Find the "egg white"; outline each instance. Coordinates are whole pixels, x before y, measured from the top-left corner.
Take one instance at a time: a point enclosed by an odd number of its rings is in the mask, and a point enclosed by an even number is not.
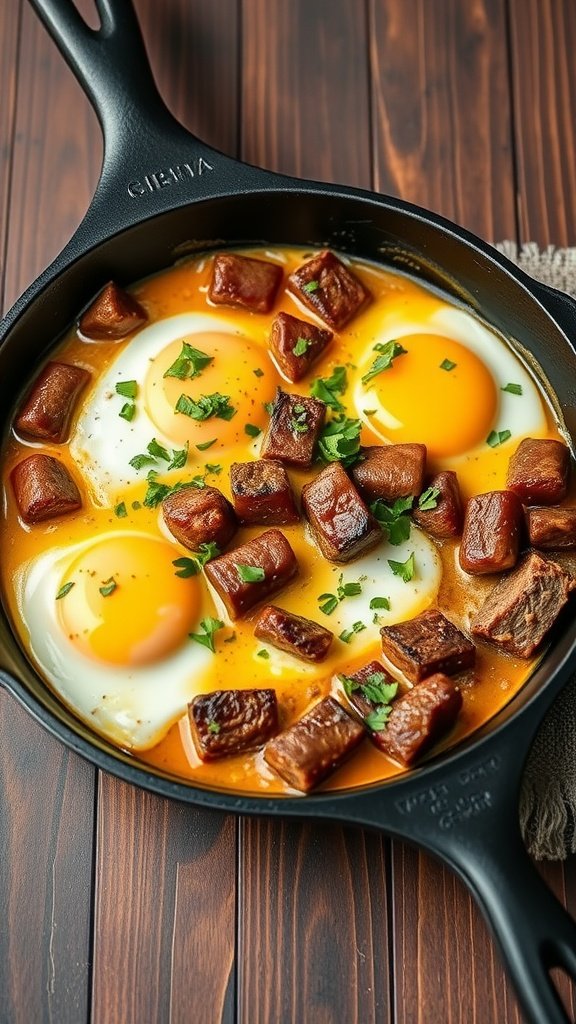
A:
[[[172,343],[186,336],[193,345],[195,334],[210,332],[240,335],[230,321],[213,314],[185,313],[160,320],[139,331],[137,336],[127,345],[101,377],[84,405],[70,444],[71,454],[90,484],[96,500],[103,505],[109,504],[123,487],[144,479],[147,469],[138,471],[129,465],[130,459],[138,453],[144,453],[153,437],[166,448],[182,448],[181,444],[174,445],[170,438],[161,432],[150,418],[142,401],[136,401],[136,411],[132,420],[128,421],[117,415],[126,400],[115,392],[116,383],[135,379],[141,387],[149,369],[149,363]]]
[[[67,705],[84,721],[122,747],[137,750],[152,747],[160,741],[174,722],[184,713],[187,704],[201,689],[200,681],[214,656],[208,649],[190,640],[171,655],[149,665],[124,667],[104,664],[83,655],[64,633],[60,624],[56,595],[69,567],[81,553],[93,545],[92,539],[64,548],[58,548],[44,553],[24,567],[18,583],[18,603],[21,616],[28,629],[30,649],[45,676]],[[191,623],[190,632],[201,632],[197,623]],[[127,535],[116,532],[107,534],[108,538]],[[133,535],[150,537],[142,533]]]
[[[368,362],[374,358],[372,350],[375,342],[384,343],[414,334],[438,335],[452,339],[466,347],[482,361],[492,375],[498,395],[498,406],[492,427],[494,431],[510,430],[511,436],[507,443],[512,446],[522,437],[543,435],[547,429],[545,409],[539,390],[532,376],[518,357],[504,341],[466,311],[447,306],[433,307],[423,318],[412,319],[392,304],[388,310],[383,310],[378,337],[372,340],[363,357]],[[385,429],[396,430],[400,424],[386,409],[379,397],[376,387],[364,386],[359,375],[354,387],[353,400],[358,417],[370,426],[371,431],[386,441]],[[485,446],[485,442],[468,452],[453,456],[444,456],[441,461],[448,468],[456,468],[459,462],[467,460]],[[522,386],[522,398],[500,390],[510,381]],[[375,415],[367,416],[364,410],[368,407],[377,411]]]

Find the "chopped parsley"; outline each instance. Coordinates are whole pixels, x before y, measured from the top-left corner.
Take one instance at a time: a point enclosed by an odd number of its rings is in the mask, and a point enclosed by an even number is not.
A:
[[[311,294],[315,292],[319,289],[320,285],[319,280],[312,280],[303,286],[303,291],[307,293],[307,294]]]
[[[257,368],[253,370],[254,375],[259,378],[263,376],[264,372],[261,368]]]
[[[212,720],[207,723],[208,732],[214,735],[218,735],[220,733],[221,727],[215,720]]]
[[[264,408],[271,417],[274,411],[274,402],[266,402],[262,404]]]
[[[457,364],[447,358],[445,358],[440,365],[441,369],[449,372],[456,368]]]
[[[411,581],[415,572],[415,560],[414,553],[413,551],[406,561],[402,563],[394,560],[388,560],[388,563],[394,575],[399,577],[406,583]]]
[[[104,597],[108,597],[116,590],[118,585],[112,576],[106,581],[104,581],[102,586],[99,589],[99,593]]]
[[[418,509],[422,511],[427,511],[435,509],[438,504],[438,499],[440,496],[440,492],[439,488],[430,486],[420,496],[418,500]]]
[[[413,498],[410,496],[397,499],[391,506],[386,504],[384,500],[380,498],[370,505],[370,510],[382,528],[386,532],[389,542],[394,545],[398,545],[410,538],[411,522],[408,514],[412,507]]]
[[[302,337],[298,337],[295,344],[292,349],[293,356],[300,356],[305,355],[308,349],[312,346],[313,342],[312,340]]]
[[[372,673],[362,685],[352,677],[340,675],[339,678],[348,697],[351,697],[353,693],[359,691],[364,698],[374,704],[375,708],[365,718],[366,725],[373,731],[382,731],[386,726],[391,709],[390,704],[397,695],[398,683],[387,683],[385,673],[381,672]]]
[[[205,466],[206,472],[211,474],[216,475],[220,474],[222,470],[222,466],[219,464],[206,463]]]
[[[369,606],[369,610],[379,610],[377,609],[388,611],[390,610],[390,599],[386,597],[376,597],[371,599]]]
[[[159,444],[154,437],[151,442],[147,446],[147,450],[150,456],[154,459],[159,459],[170,463],[170,456],[167,450],[163,446]]]
[[[114,514],[119,518],[123,518],[127,517],[127,510],[125,502],[122,501],[115,506],[114,510]]]
[[[191,379],[196,377],[212,362],[214,357],[208,355],[185,342],[183,342],[180,354],[172,365],[164,372],[164,377],[175,377],[181,380]]]
[[[361,632],[366,629],[365,623],[358,621],[352,624],[351,629],[342,631],[342,632],[339,636],[340,640],[347,644],[350,642],[354,635]]]
[[[347,374],[345,366],[336,366],[329,378],[316,378],[311,384],[310,389],[312,396],[322,401],[330,408],[334,411],[339,412],[344,411],[344,407],[337,396],[345,393],[347,386]]]
[[[60,600],[66,596],[71,590],[74,587],[75,583],[74,581],[70,581],[61,586],[56,596],[56,600]]]
[[[173,450],[171,459],[168,466],[168,470],[183,468],[186,464],[188,456],[189,446],[189,442],[187,441],[184,448],[180,450]]]
[[[508,440],[511,436],[511,431],[506,429],[502,431],[491,431],[486,440],[487,444],[491,447],[494,448]]]
[[[208,450],[211,446],[215,444],[218,438],[214,438],[209,441],[197,444],[196,445],[197,450],[202,451]]]
[[[319,595],[318,600],[320,602],[319,609],[323,614],[330,615],[335,610],[338,605],[338,598],[334,595],[329,593],[326,593]]]
[[[188,578],[199,574],[202,568],[212,559],[218,556],[220,552],[218,545],[214,542],[208,542],[199,544],[199,550],[188,556],[181,557],[173,561],[173,564],[178,570],[175,575],[182,578]]]
[[[257,656],[263,659],[268,659],[271,657],[270,656],[269,652],[265,649],[261,649],[257,652]]]
[[[136,380],[118,382],[115,386],[115,392],[125,398],[136,399],[138,392],[138,385]]]
[[[360,420],[344,418],[334,419],[325,426],[320,435],[318,445],[320,455],[323,460],[327,462],[341,461],[343,466],[349,466],[356,462],[360,451],[360,442],[361,424]]]
[[[138,454],[129,460],[129,465],[133,468],[138,471],[148,465],[154,465],[155,459],[149,455],[145,454]]]
[[[225,625],[222,621],[211,617],[206,617],[199,622],[203,633],[190,633],[189,637],[196,642],[208,648],[213,653],[215,653],[214,634]],[[218,725],[218,732],[220,727]]]
[[[362,583],[366,577],[362,577],[357,581],[343,582],[343,574],[340,574],[338,582],[336,594],[326,593],[319,595],[318,599],[319,603],[319,610],[329,616],[345,598],[356,596],[362,593]]]
[[[245,423],[244,430],[247,435],[252,438],[255,438],[259,436],[261,432],[261,428],[255,425],[250,423]]]
[[[167,471],[184,467],[188,458],[188,441],[183,449],[179,450],[172,450],[171,453],[154,438],[147,446],[147,453],[138,454],[129,461],[129,465],[138,471],[146,466],[154,465],[159,461],[163,461],[168,462]]]
[[[137,501],[133,501],[132,504],[132,509],[134,510],[138,510],[142,507],[141,502]]]
[[[264,569],[260,567],[234,563],[239,579],[243,582],[247,583],[262,582],[265,578],[265,573]]]
[[[197,402],[184,394],[180,395],[175,407],[175,412],[183,414],[197,421],[203,421],[213,417],[231,420],[236,413],[235,409],[230,403],[230,398],[217,392],[210,395],[202,395]]]
[[[290,421],[290,425],[293,432],[302,434],[308,432],[309,428],[307,421],[307,411],[305,406],[300,403],[296,403],[292,408],[293,415]]]
[[[523,391],[522,385],[515,383],[508,383],[500,389],[503,391],[512,394],[516,396],[522,396]]]
[[[368,372],[362,376],[361,380],[364,385],[368,384],[373,378],[391,367],[394,359],[407,352],[399,342],[392,340],[386,343],[378,343],[372,349],[380,353],[373,363]]]
[[[134,402],[126,402],[122,407],[118,415],[126,420],[126,421],[131,422],[136,412],[136,406]]]
[[[391,709],[390,705],[380,705],[371,712],[365,717],[365,723],[369,729],[375,732],[383,731],[386,728]]]

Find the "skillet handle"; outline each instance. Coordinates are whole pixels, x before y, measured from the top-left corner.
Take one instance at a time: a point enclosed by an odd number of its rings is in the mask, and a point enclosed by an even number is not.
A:
[[[250,180],[255,169],[230,158],[206,145],[186,130],[171,114],[161,98],[154,81],[138,22],[131,0],[95,0],[101,24],[99,29],[89,28],[71,0],[29,0],[81,85],[97,113],[104,134],[104,157],[101,175],[87,218],[92,242],[159,212],[185,205],[193,199],[226,192],[228,186],[242,190],[244,177]]]

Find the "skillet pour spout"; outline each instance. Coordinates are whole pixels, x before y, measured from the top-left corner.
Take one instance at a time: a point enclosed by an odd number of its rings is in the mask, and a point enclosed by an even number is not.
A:
[[[576,438],[576,355],[570,339],[576,336],[576,303],[531,280],[486,243],[439,216],[393,198],[360,190],[282,177],[233,160],[190,135],[167,111],[154,83],[130,0],[96,0],[102,26],[94,31],[86,25],[70,0],[30,0],[94,105],[105,135],[104,163],[94,199],[78,231],[54,262],[14,305],[0,327],[0,369],[6,393],[19,395],[26,385],[25,372],[43,359],[49,347],[46,324],[53,340],[71,323],[77,312],[110,277],[122,283],[142,278],[167,266],[185,252],[262,243],[331,247],[410,272],[467,305],[506,337],[514,337],[556,392],[558,409],[572,439]],[[518,795],[524,760],[543,716],[576,666],[576,622],[564,616],[540,665],[522,691],[485,729],[457,748],[390,782],[357,790],[298,798],[257,798],[192,786],[154,772],[95,735],[60,704],[25,660],[4,611],[0,617],[0,682],[56,737],[100,768],[160,795],[229,812],[334,820],[374,828],[425,847],[451,866],[469,887],[491,927],[515,983],[526,1020],[536,1024],[560,1024],[567,1019],[548,972],[559,965],[576,981],[576,926],[541,880],[522,845],[518,820]],[[10,410],[1,411],[8,431]]]

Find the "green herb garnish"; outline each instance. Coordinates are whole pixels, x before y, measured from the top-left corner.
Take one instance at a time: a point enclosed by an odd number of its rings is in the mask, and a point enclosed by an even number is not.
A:
[[[361,379],[364,385],[368,384],[373,378],[391,367],[394,359],[407,352],[399,342],[392,340],[386,343],[379,343],[372,348],[380,354],[374,361],[370,369]]]
[[[118,382],[115,386],[115,392],[125,398],[136,399],[138,392],[138,384],[136,380]]]
[[[410,582],[414,576],[415,568],[415,561],[414,552],[412,552],[408,559],[404,563],[392,560],[388,560],[388,563],[394,575],[398,576],[406,583]]]
[[[268,651],[264,649],[260,649],[257,653],[257,656],[263,659],[269,659],[270,655]]]
[[[214,735],[218,735],[220,733],[221,727],[215,720],[212,720],[207,723],[208,732]]]
[[[203,451],[208,450],[211,446],[215,444],[217,440],[217,437],[206,442],[200,443],[195,445],[198,451]]]
[[[312,280],[303,286],[303,291],[310,295],[319,289],[320,285],[318,280]]]
[[[203,395],[196,401],[182,393],[175,406],[175,412],[183,414],[197,421],[203,421],[213,417],[231,420],[236,412],[230,401],[229,397],[218,393],[214,393],[210,395]]]
[[[352,625],[351,629],[342,631],[338,638],[345,643],[348,644],[354,635],[366,629],[365,623],[358,621]]]
[[[143,454],[138,454],[129,460],[129,465],[138,471],[148,465],[153,465],[156,459],[149,455]]]
[[[66,583],[60,587],[56,596],[56,600],[60,600],[66,596],[71,590],[75,586],[75,582],[71,581]]]
[[[252,438],[255,438],[259,436],[261,432],[261,428],[255,425],[250,423],[245,423],[244,430],[247,435]]]
[[[184,342],[180,354],[175,361],[164,374],[164,377],[175,377],[181,380],[190,379],[197,377],[205,367],[212,362],[214,357],[208,355]]]
[[[100,594],[104,597],[108,597],[116,590],[118,585],[112,576],[106,581],[104,581],[103,585],[99,589]]]
[[[265,578],[265,573],[264,569],[260,567],[234,563],[240,580],[243,582],[247,583],[262,582]]]
[[[115,506],[114,510],[114,514],[119,518],[123,518],[127,517],[127,510],[125,502],[122,501]]]
[[[341,461],[343,466],[349,466],[358,460],[360,449],[360,442],[361,424],[360,420],[344,418],[334,419],[325,426],[320,435],[318,446],[320,457],[327,462]]]
[[[508,383],[500,389],[503,391],[517,396],[522,396],[523,392],[522,385],[515,383]]]
[[[163,446],[159,444],[154,437],[151,442],[147,446],[147,450],[150,456],[154,459],[159,459],[170,463],[170,456],[167,450]]]
[[[420,496],[418,500],[418,506],[419,510],[424,511],[432,510],[437,507],[440,494],[439,488],[430,486]]]
[[[189,638],[206,647],[213,653],[215,653],[214,638],[215,633],[224,626],[223,622],[217,619],[210,617],[206,617],[200,621],[200,626],[203,632],[199,634],[193,633],[189,634]]]
[[[453,370],[457,365],[456,363],[446,358],[445,358],[440,365],[440,368],[444,370],[449,372]]]
[[[386,532],[389,542],[394,545],[398,545],[410,538],[411,522],[408,513],[412,507],[413,498],[410,496],[397,499],[391,506],[386,504],[383,499],[378,499],[370,505],[370,510],[382,528]]]
[[[188,578],[199,574],[204,566],[212,559],[220,555],[220,551],[218,545],[214,542],[200,543],[198,552],[194,552],[189,556],[184,556],[174,560],[172,564],[178,569],[175,575],[182,578]]]
[[[132,402],[125,402],[118,415],[122,418],[131,423],[136,411],[136,405]]]
[[[385,597],[376,597],[370,600],[369,607],[370,610],[376,610],[378,609],[388,611],[390,610],[390,602],[389,598]]]
[[[261,368],[257,368],[253,370],[254,375],[259,378],[263,376],[264,372]]]
[[[337,412],[342,412],[345,408],[336,396],[345,393],[347,386],[347,374],[345,366],[336,366],[329,378],[316,378],[311,384],[310,389],[312,396],[324,402],[328,407]]]
[[[183,468],[186,464],[188,458],[189,446],[189,442],[186,442],[185,447],[180,450],[173,450],[171,459],[167,468],[169,472],[170,470]]]
[[[313,344],[312,340],[307,339],[302,337],[298,337],[294,346],[292,350],[293,355],[298,356],[304,355],[311,346]]]
[[[493,448],[498,446],[508,440],[511,436],[511,430],[495,431],[491,431],[486,440],[488,445]]]
[[[309,430],[309,426],[307,422],[307,411],[305,406],[300,403],[295,403],[292,408],[293,415],[290,421],[290,425],[294,433],[305,433]]]

